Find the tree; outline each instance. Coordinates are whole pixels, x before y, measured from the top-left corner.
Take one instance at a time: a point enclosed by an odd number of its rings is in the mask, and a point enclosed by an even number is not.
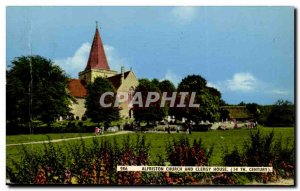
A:
[[[211,87],[207,87],[209,96],[208,94],[209,103],[207,112],[208,114],[207,118],[210,120],[215,121],[219,120],[220,118],[220,107],[223,103],[221,99],[221,93],[216,89]]]
[[[242,101],[242,102],[239,103],[238,106],[245,106],[246,104],[246,103]]]
[[[227,106],[228,105],[222,98],[220,101],[220,106]]]
[[[50,128],[52,122],[62,116],[66,116],[70,111],[70,103],[75,100],[68,94],[67,90],[68,78],[64,71],[58,66],[53,64],[51,60],[38,56],[22,56],[14,59],[6,72],[7,86],[6,84],[7,122],[13,124],[24,124],[33,120],[40,120],[47,124]]]
[[[295,124],[295,111],[294,104],[290,103],[292,102],[282,100],[278,100],[271,108],[270,112],[265,114],[267,116],[265,121],[266,125],[271,126],[294,126]]]
[[[151,82],[157,86],[158,86],[159,82],[160,83],[158,79],[156,78],[152,79]]]
[[[133,112],[135,120],[140,122],[143,121],[147,122],[149,126],[149,122],[154,122],[162,120],[166,115],[165,111],[160,106],[160,98],[157,102],[149,104],[149,107],[144,107],[147,99],[148,92],[156,92],[160,93],[159,89],[157,85],[158,85],[147,79],[139,79],[139,84],[136,88],[135,92],[138,93],[140,92],[142,96],[143,103],[143,107],[141,107],[137,104],[133,104]]]
[[[197,123],[203,120],[217,121],[220,117],[220,111],[221,97],[221,93],[216,89],[211,87],[207,87],[207,83],[205,79],[199,75],[190,75],[186,77],[179,83],[178,88],[178,92],[196,92],[195,103],[201,104],[199,108],[190,107],[182,108],[178,108],[176,112],[178,118],[179,117],[184,117]],[[188,103],[185,104],[188,105]],[[188,98],[187,101],[189,100]]]
[[[257,121],[259,118],[261,113],[260,108],[260,106],[256,103],[247,103],[246,106],[247,110],[250,112],[254,119],[255,120]]]
[[[175,86],[174,85],[171,81],[167,80],[164,80],[158,83],[158,87],[161,92],[169,92],[167,93],[175,92],[176,90]]]
[[[225,121],[230,118],[229,111],[226,109],[221,109],[220,114],[220,119],[224,121]]]
[[[87,88],[87,96],[85,104],[86,108],[86,111],[85,115],[90,118],[93,122],[98,123],[103,122],[106,128],[107,127],[108,127],[112,121],[117,120],[120,118],[119,112],[119,108],[118,107],[114,107],[114,105],[116,98],[116,91],[112,84],[106,79],[104,78],[99,77],[95,79],[93,83],[89,84]],[[106,95],[104,100],[105,104],[111,104],[111,106],[109,107],[103,107],[100,103],[100,97],[107,92],[113,92],[113,96]]]
[[[167,80],[162,80],[164,81],[159,82],[158,87],[162,95],[164,91],[165,92],[166,92],[167,97],[171,97],[173,92],[177,91],[176,90],[175,86],[174,85],[171,81]],[[163,109],[166,114],[167,115],[172,116],[176,114],[176,110],[175,112],[174,107],[170,107],[170,101],[166,101],[166,103]]]

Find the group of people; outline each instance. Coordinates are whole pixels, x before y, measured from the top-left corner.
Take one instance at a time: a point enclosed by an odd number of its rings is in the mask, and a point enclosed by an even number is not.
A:
[[[257,127],[257,121],[253,122],[248,122],[247,124],[247,128],[252,129]]]
[[[187,134],[191,134],[192,133],[192,129],[193,127],[191,121],[190,123],[186,122],[185,125],[186,132]],[[171,128],[168,123],[167,131],[169,135],[171,132]],[[180,131],[180,126],[177,125],[176,128],[176,132],[179,133]]]

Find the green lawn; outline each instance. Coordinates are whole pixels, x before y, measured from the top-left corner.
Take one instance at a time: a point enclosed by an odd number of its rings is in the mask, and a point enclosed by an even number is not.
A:
[[[16,135],[6,136],[6,144],[26,143],[28,142],[41,141],[48,140],[48,137],[53,140],[56,139],[70,138],[74,137],[78,137],[91,136],[95,134],[93,133],[64,133],[62,134],[43,134],[25,135]]]
[[[6,136],[6,144],[12,144],[25,143],[39,141],[43,141],[48,140],[48,137],[52,140],[69,138],[78,137],[83,137],[96,135],[93,133],[63,133],[61,134],[57,133],[55,134],[42,134],[24,135],[14,135]],[[105,132],[105,134],[112,134],[115,132]]]
[[[212,157],[210,163],[213,165],[219,165],[221,162],[223,150],[222,149],[226,146],[231,150],[236,145],[240,149],[242,148],[244,140],[249,139],[249,130],[245,129],[235,130],[221,131],[215,130],[207,132],[194,132],[190,135],[183,133],[176,134],[158,133],[144,133],[146,136],[146,141],[150,142],[151,146],[150,157],[151,160],[156,160],[157,154],[165,155],[165,148],[167,140],[177,139],[182,136],[187,136],[191,142],[195,138],[201,138],[203,142],[204,146],[208,147],[213,144],[215,145]],[[35,141],[47,140],[47,135],[17,135],[15,136],[7,136],[7,144],[28,142]],[[10,146],[6,148],[7,165],[11,166],[12,159],[19,161],[21,157],[20,152],[23,146]],[[285,128],[274,128],[275,138],[283,137],[283,140],[288,139],[292,142],[294,142],[294,128],[283,127]],[[87,136],[94,135],[91,133],[80,134],[72,133],[65,134],[47,134],[53,139],[57,139],[81,136]],[[127,137],[126,133],[121,135],[116,135],[105,137],[96,137],[99,139],[104,139],[113,140],[114,136],[119,144],[121,144],[123,139]],[[43,148],[43,144],[35,144],[33,145],[26,145],[25,147],[32,151],[37,152]],[[268,128],[260,127],[261,132],[266,133],[271,132],[273,128]],[[92,143],[92,139],[83,139],[87,146]],[[64,149],[64,142],[53,143],[56,146],[60,146]],[[137,137],[135,133],[128,134],[133,140]],[[72,140],[67,142],[71,144],[80,141],[78,140]]]

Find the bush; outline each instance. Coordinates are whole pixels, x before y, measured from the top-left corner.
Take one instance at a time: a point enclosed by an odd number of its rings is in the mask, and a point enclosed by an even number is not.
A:
[[[212,124],[199,124],[197,125],[193,125],[193,127],[192,131],[200,132],[204,132],[209,130],[212,126]]]
[[[228,152],[228,148],[225,149],[223,153],[223,162],[224,166],[242,166],[242,164],[241,155],[240,155],[238,150],[236,146],[235,146],[232,152],[230,153]]]
[[[197,142],[195,139],[192,146],[190,146],[188,137],[182,137],[178,140],[173,140],[172,144],[169,142],[166,147],[168,161],[174,166],[205,166],[209,164],[208,162],[213,150],[213,145],[208,149],[204,148],[202,144],[202,140],[200,138]]]
[[[22,150],[23,154],[20,162],[13,161],[13,167],[7,167],[7,175],[11,183],[18,184],[84,184],[137,185],[167,185],[206,184],[241,184],[254,180],[261,182],[276,181],[279,176],[285,178],[294,178],[295,149],[288,141],[284,143],[281,138],[274,141],[274,132],[264,135],[259,131],[250,131],[249,139],[245,141],[240,153],[237,147],[230,151],[225,147],[223,157],[223,166],[273,166],[274,173],[246,173],[242,175],[239,173],[191,173],[159,172],[116,172],[116,165],[156,165],[161,166],[165,165],[180,166],[210,166],[209,161],[213,151],[213,145],[208,148],[204,147],[201,140],[194,139],[191,145],[186,135],[168,142],[166,148],[166,160],[159,156],[157,161],[151,161],[149,153],[151,145],[146,142],[145,136],[140,137],[138,133],[134,142],[129,136],[124,138],[120,145],[115,139],[113,141],[107,141],[104,137],[100,139],[94,139],[90,146],[86,146],[84,141],[67,143],[61,146],[50,143],[44,145],[43,151],[29,150],[24,145]]]
[[[170,165],[175,166],[209,166],[209,160],[213,151],[213,145],[207,149],[203,146],[201,139],[197,140],[195,138],[192,145],[189,144],[189,139],[186,137],[182,137],[178,140],[173,140],[172,142],[168,142],[166,148],[167,158],[170,163]],[[211,173],[198,173],[194,174],[190,173],[164,173],[164,180],[165,184],[195,184],[208,177],[211,178]]]
[[[294,171],[295,169],[295,145],[291,145],[290,140],[287,140],[285,144],[283,144],[283,142],[282,137],[275,142],[273,149],[273,151],[275,154],[276,155],[275,160],[273,163],[274,168],[279,170],[278,171],[279,175],[284,178],[293,178],[295,173]]]
[[[137,136],[136,141],[132,142],[128,135],[123,141],[122,146],[119,147],[115,139],[113,145],[109,141],[102,139],[93,139],[93,144],[89,147],[86,146],[84,141],[82,139],[79,143],[65,144],[63,146],[66,150],[62,150],[60,146],[54,146],[52,143],[44,144],[44,149],[40,152],[33,153],[25,147],[23,147],[23,157],[20,163],[14,161],[14,168],[7,167],[7,175],[11,183],[16,184],[120,184],[124,185],[143,184],[142,173],[138,172],[116,172],[116,165],[149,165],[149,151],[150,145],[146,144],[145,135],[141,138]]]
[[[86,119],[88,118],[84,115],[85,116],[82,116],[81,120],[84,121],[88,120]]]
[[[290,178],[294,177],[294,171],[295,147],[289,147],[289,141],[284,146],[281,138],[275,141],[274,140],[274,131],[266,135],[262,135],[259,130],[255,132],[250,131],[250,139],[245,141],[243,148],[243,153],[239,153],[236,147],[229,153],[227,148],[225,149],[223,157],[223,162],[225,166],[269,166],[273,167],[273,173],[247,173],[247,177],[251,180],[255,179],[265,183],[269,181],[277,181],[280,176],[284,178]],[[228,173],[228,176],[231,177],[235,175],[235,173]]]
[[[167,131],[168,129],[168,125],[159,125],[153,128],[155,129],[152,130],[159,131]],[[177,130],[177,126],[179,125],[169,125],[170,131],[176,131]],[[183,130],[181,126],[179,126],[180,128],[178,129]]]
[[[131,123],[132,124],[126,123],[125,123],[123,127],[124,131],[125,130],[133,131],[133,124]]]
[[[81,120],[79,123],[78,121],[78,126],[81,127],[83,126],[83,122]]]

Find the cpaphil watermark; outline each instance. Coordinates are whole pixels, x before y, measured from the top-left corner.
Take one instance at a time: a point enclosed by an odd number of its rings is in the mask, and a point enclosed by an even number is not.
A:
[[[196,92],[164,92],[160,93],[156,92],[135,92],[132,97],[132,95],[128,96],[128,92],[119,92],[116,94],[113,92],[104,92],[100,97],[100,98],[99,102],[101,107],[118,107],[122,103],[128,103],[128,106],[131,107],[135,105],[139,107],[146,108],[151,106],[154,104],[158,107],[165,107],[167,103],[169,107],[177,107],[175,108],[190,107],[196,108],[200,107],[200,103],[196,103]],[[109,96],[112,97],[116,96],[114,103],[106,103],[105,101]]]

